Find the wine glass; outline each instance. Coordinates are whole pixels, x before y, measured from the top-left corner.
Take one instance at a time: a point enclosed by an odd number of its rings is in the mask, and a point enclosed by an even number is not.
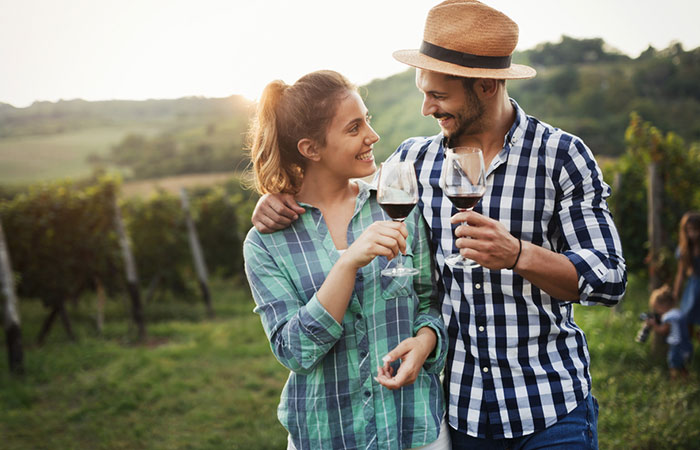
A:
[[[418,190],[415,169],[412,162],[403,161],[399,162],[383,163],[380,168],[377,197],[378,203],[393,221],[403,222],[418,202]],[[401,252],[397,256],[397,267],[386,268],[380,272],[385,276],[412,276],[419,273],[419,269],[403,266]]]
[[[440,185],[447,197],[460,212],[469,211],[476,205],[485,193],[486,187],[485,168],[482,149],[473,147],[458,147],[446,150],[440,180]],[[463,257],[459,252],[446,257],[445,262],[449,267],[465,269],[474,267],[479,265],[474,260]],[[467,226],[466,221],[461,224]]]

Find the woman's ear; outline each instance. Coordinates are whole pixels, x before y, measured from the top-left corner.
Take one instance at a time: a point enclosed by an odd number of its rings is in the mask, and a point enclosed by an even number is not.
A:
[[[298,150],[302,156],[310,160],[315,161],[320,161],[320,152],[318,151],[318,147],[314,141],[308,138],[304,138],[298,141],[297,146]]]

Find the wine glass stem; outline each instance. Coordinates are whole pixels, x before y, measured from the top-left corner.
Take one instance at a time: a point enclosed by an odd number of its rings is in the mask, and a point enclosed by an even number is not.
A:
[[[404,267],[403,264],[403,257],[401,251],[399,250],[397,257],[397,266],[396,264],[397,269],[401,269]],[[403,220],[399,220],[393,219],[394,222],[399,222],[399,223],[403,222]]]
[[[462,255],[460,250],[460,254],[462,262],[468,261],[467,260],[467,258]],[[466,220],[462,222],[461,225],[466,227],[468,224]],[[471,209],[463,209],[459,211],[462,212],[466,212],[470,210]]]

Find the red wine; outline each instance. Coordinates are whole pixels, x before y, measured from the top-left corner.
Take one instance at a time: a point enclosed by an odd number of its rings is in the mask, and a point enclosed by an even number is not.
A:
[[[417,203],[396,203],[388,202],[386,203],[379,203],[382,208],[392,219],[397,220],[404,220],[415,206]]]
[[[479,201],[482,197],[483,194],[476,193],[476,194],[447,195],[448,199],[454,204],[456,208],[463,211],[472,209]]]

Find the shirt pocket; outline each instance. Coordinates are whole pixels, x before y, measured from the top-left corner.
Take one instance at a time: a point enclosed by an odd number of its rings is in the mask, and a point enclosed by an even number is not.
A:
[[[381,295],[384,300],[389,300],[413,296],[413,276],[382,276],[380,278],[381,287],[382,291]],[[397,267],[398,262],[398,258],[394,258],[389,262],[385,257],[381,257],[379,262],[380,270]],[[413,254],[408,250],[406,255],[401,255],[402,259],[402,263],[404,267],[413,267]]]

